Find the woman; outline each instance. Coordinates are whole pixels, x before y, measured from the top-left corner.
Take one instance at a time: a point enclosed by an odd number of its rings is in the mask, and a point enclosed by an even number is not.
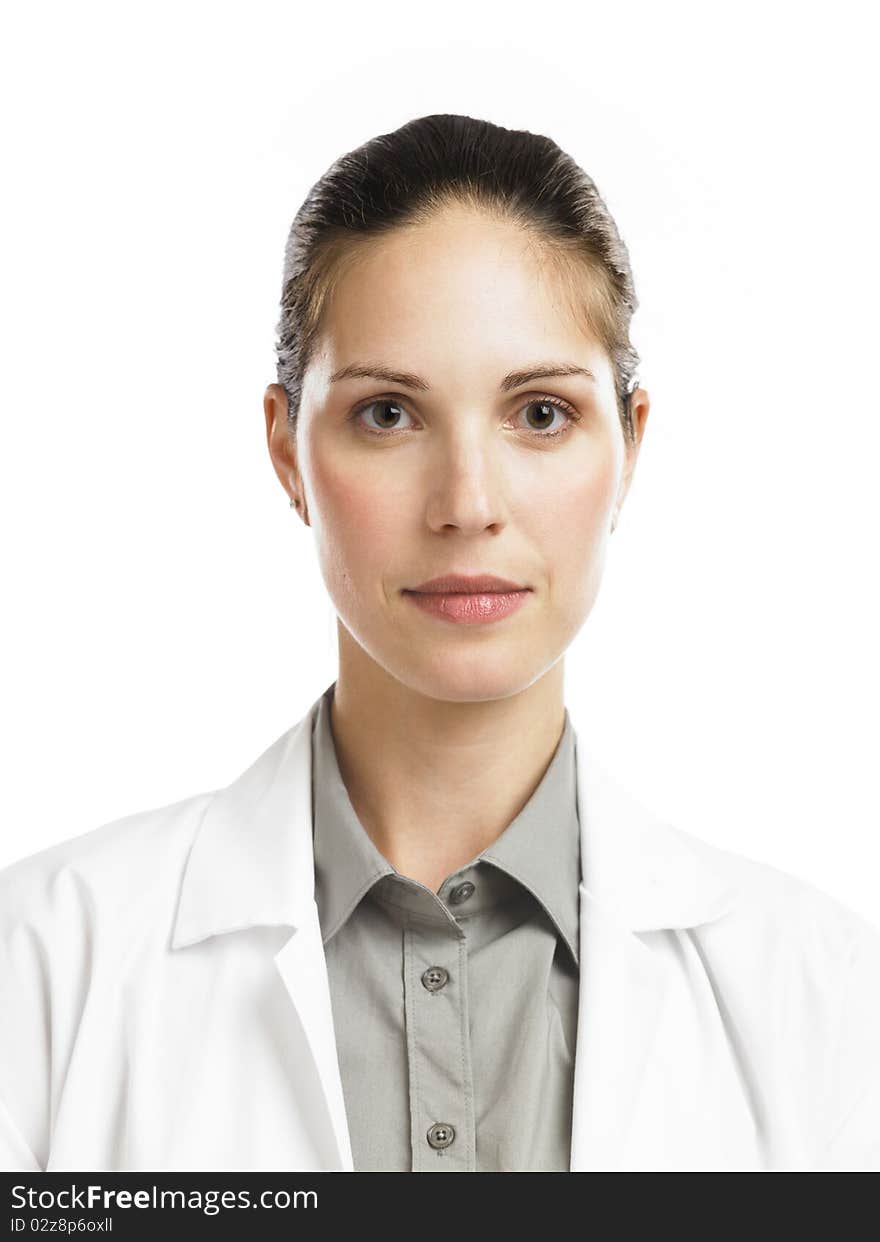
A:
[[[866,921],[810,886],[768,866],[718,849],[655,818],[586,753],[564,699],[564,655],[595,603],[609,540],[632,480],[649,408],[628,331],[636,301],[626,249],[592,180],[548,138],[460,116],[424,116],[340,158],[311,191],[293,223],[286,252],[276,378],[263,398],[271,463],[314,544],[338,618],[339,674],[308,712],[226,788],[120,820],[15,864],[2,874],[0,1138],[6,1168],[520,1171],[880,1168],[880,935]]]

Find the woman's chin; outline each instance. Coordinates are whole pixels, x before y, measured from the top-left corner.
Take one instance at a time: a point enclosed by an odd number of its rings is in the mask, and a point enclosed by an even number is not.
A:
[[[546,669],[545,663],[534,653],[530,656],[518,649],[515,653],[484,651],[475,655],[436,651],[428,658],[416,661],[408,660],[406,669],[397,674],[399,680],[425,696],[442,701],[461,702],[489,701],[511,697],[527,689]]]

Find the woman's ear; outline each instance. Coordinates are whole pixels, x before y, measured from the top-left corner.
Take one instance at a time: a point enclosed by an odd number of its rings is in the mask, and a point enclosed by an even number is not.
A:
[[[290,498],[291,507],[295,507],[305,523],[309,525],[308,512],[297,460],[295,437],[291,433],[288,420],[288,400],[286,391],[280,384],[272,383],[266,389],[263,401],[268,449],[275,473]]]
[[[650,400],[646,390],[638,386],[630,395],[630,408],[634,440],[631,444],[627,439],[625,465],[612,515],[610,530],[614,531],[619,518],[619,514],[630,487],[639,452],[650,407]]]
[[[643,387],[636,387],[630,397],[630,410],[635,442],[631,450],[637,454],[641,444],[650,407],[650,400],[649,395]]]

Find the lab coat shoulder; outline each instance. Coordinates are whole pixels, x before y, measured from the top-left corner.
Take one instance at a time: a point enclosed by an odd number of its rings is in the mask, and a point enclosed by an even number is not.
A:
[[[127,815],[23,858],[0,870],[0,1041],[0,1167],[45,1169],[52,1124],[65,1084],[80,1024],[96,987],[124,979],[126,959],[140,942],[169,934],[182,869],[211,793],[200,793],[163,806]]]
[[[746,1082],[754,1074],[753,1108],[760,1121],[761,1113],[789,1116],[791,1126],[820,1137],[816,1169],[880,1169],[880,927],[817,886],[772,865],[716,846],[678,830],[734,887],[738,897],[728,915],[687,931],[727,1020]]]
[[[722,875],[730,888],[736,895],[733,911],[740,921],[761,924],[768,933],[775,923],[780,934],[787,927],[797,934],[796,920],[801,920],[800,933],[807,924],[828,938],[828,947],[832,948],[863,934],[880,936],[879,927],[814,883],[763,860],[723,848],[679,827],[668,825],[677,837],[709,863],[714,871]]]

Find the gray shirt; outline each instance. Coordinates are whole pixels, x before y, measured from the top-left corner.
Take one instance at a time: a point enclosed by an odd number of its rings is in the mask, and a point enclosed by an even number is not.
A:
[[[437,892],[399,873],[375,846],[352,808],[338,765],[329,717],[335,682],[322,694],[313,723],[313,819],[316,895],[327,963],[339,1061],[355,1171],[569,1171],[579,972],[579,833],[576,800],[575,734],[567,709],[562,737],[544,775],[525,807],[487,849],[445,879]]]

